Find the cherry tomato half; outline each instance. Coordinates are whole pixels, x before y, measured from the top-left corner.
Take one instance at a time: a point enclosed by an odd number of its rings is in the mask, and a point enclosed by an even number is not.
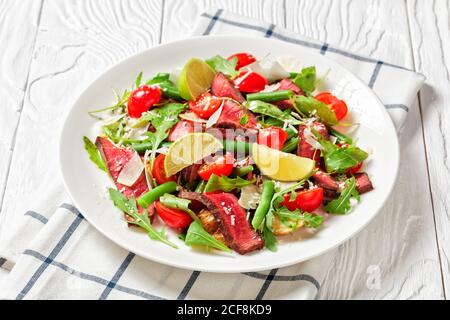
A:
[[[234,164],[234,156],[228,152],[224,155],[218,157],[211,162],[205,164],[201,166],[198,172],[199,175],[203,180],[208,181],[212,174],[219,176],[225,175],[223,176],[229,176],[233,170]]]
[[[177,181],[177,177],[175,175],[173,176],[167,177],[165,171],[164,163],[165,155],[163,154],[159,154],[154,161],[152,171],[152,175],[155,179],[158,184],[162,184],[169,181]]]
[[[192,218],[188,214],[181,210],[166,207],[161,204],[160,201],[156,201],[155,204],[156,211],[163,221],[170,227],[177,229],[184,229],[188,227],[192,221]]]
[[[223,100],[217,98],[213,96],[209,93],[205,92],[198,97],[195,101],[191,101],[189,104],[190,109],[202,119],[208,119],[214,112],[218,110]]]
[[[342,119],[347,115],[348,109],[346,103],[342,100],[339,99],[328,92],[322,92],[315,96],[316,99],[328,105],[334,112],[338,121]]]
[[[315,188],[310,190],[302,191],[298,192],[295,200],[291,201],[290,198],[291,194],[284,194],[284,200],[283,204],[288,210],[293,211],[296,209],[300,209],[307,212],[312,212],[318,208],[319,208],[322,203],[323,199],[323,188]]]
[[[185,135],[189,133],[193,133],[195,129],[195,124],[189,121],[181,120],[172,128],[169,134],[168,139],[169,142],[172,142]]]
[[[255,93],[263,90],[268,83],[267,79],[255,72],[249,71],[242,71],[239,75],[234,81],[235,84],[241,92],[248,93]]]
[[[252,63],[256,61],[256,58],[252,55],[248,53],[237,53],[232,55],[227,59],[229,60],[233,59],[235,56],[237,59],[237,64],[235,69],[238,70],[243,67]]]
[[[154,104],[158,103],[161,99],[162,94],[161,89],[157,86],[151,86],[143,85],[138,88],[132,92],[128,100],[128,112],[129,116],[133,118],[137,118],[141,117],[142,113],[148,111]]]
[[[288,134],[282,129],[278,127],[269,127],[259,131],[257,139],[258,144],[266,145],[267,146],[273,149],[281,150],[284,144],[288,137]]]

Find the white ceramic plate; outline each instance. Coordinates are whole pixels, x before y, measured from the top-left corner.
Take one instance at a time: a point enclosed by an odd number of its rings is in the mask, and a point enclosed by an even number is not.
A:
[[[115,243],[141,256],[167,265],[194,270],[214,272],[239,272],[265,270],[291,265],[311,258],[324,253],[352,237],[372,220],[381,208],[390,194],[396,178],[399,161],[399,152],[397,136],[390,118],[383,105],[369,88],[353,74],[338,64],[318,54],[312,54],[300,46],[263,38],[256,38],[229,36],[210,36],[193,38],[158,46],[129,58],[114,66],[98,78],[83,92],[70,111],[64,125],[60,142],[60,163],[65,184],[74,203],[92,225]],[[146,235],[135,228],[129,228],[124,220],[123,215],[106,196],[106,188],[113,185],[109,178],[90,161],[83,146],[82,137],[87,135],[94,139],[93,125],[95,121],[87,114],[88,110],[110,105],[115,101],[110,88],[115,88],[120,92],[131,85],[140,71],[144,71],[144,77],[149,78],[159,72],[168,72],[183,65],[191,57],[208,58],[217,54],[226,56],[238,52],[250,52],[260,58],[270,53],[273,58],[288,54],[299,58],[304,66],[315,65],[320,76],[330,70],[325,87],[346,101],[354,121],[361,124],[354,136],[362,148],[370,151],[370,160],[366,162],[365,169],[370,175],[375,188],[372,192],[363,195],[361,203],[347,216],[334,216],[327,220],[323,228],[313,236],[296,240],[291,238],[279,242],[277,252],[264,250],[243,256],[237,254],[209,253],[196,250],[186,246],[177,238],[176,234],[169,231],[170,240],[178,244],[179,250],[173,249],[161,243],[148,239]]]

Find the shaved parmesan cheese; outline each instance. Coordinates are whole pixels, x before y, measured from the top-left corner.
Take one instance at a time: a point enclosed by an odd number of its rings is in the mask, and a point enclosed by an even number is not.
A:
[[[218,119],[219,119],[223,109],[224,101],[223,99],[222,102],[219,108],[211,115],[206,124],[206,128],[210,128],[211,127],[215,124],[217,123]]]
[[[337,140],[337,137],[333,136],[330,136],[330,141],[334,144],[336,144]]]
[[[150,153],[151,155],[151,150],[146,150],[144,154],[144,171],[147,185],[150,191],[151,190],[153,189],[152,184],[151,182],[152,178],[150,171],[149,158]]]
[[[282,56],[278,57],[277,61],[286,71],[291,72],[298,72],[302,69],[302,65],[299,59],[290,55],[280,55]]]
[[[264,90],[260,91],[263,92],[273,92],[277,91],[280,87],[280,83],[278,81],[277,83],[270,85],[266,85],[264,89]]]
[[[167,146],[163,146],[161,147],[155,151],[157,153],[166,155],[168,151],[169,148]]]
[[[119,175],[117,181],[119,183],[130,187],[134,184],[141,174],[144,169],[144,166],[139,155],[135,152],[133,156],[128,163],[126,163]]]
[[[193,112],[187,112],[179,115],[180,118],[188,121],[202,123],[207,123],[207,120],[203,119],[199,117]]]
[[[268,61],[263,63],[258,61],[246,66],[251,70],[259,74],[266,78],[269,82],[269,83],[286,78],[288,78],[290,74],[280,65],[277,61],[273,62]]]
[[[169,80],[173,82],[175,86],[178,86],[179,78],[181,74],[182,70],[180,69],[173,69],[169,76]]]
[[[309,144],[315,149],[317,149],[322,150],[323,148],[319,142],[316,139],[309,128],[305,128],[305,129],[303,132],[305,139],[305,141]]]
[[[261,191],[259,187],[255,185],[249,185],[241,188],[241,192],[240,197],[238,201],[239,205],[245,209],[256,209],[260,199],[261,195]]]

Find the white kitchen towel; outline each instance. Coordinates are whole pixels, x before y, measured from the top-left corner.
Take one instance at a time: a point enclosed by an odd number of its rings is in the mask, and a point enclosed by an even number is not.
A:
[[[145,260],[117,246],[97,232],[70,203],[55,168],[55,182],[46,195],[39,195],[36,206],[27,211],[16,225],[2,229],[8,231],[0,237],[0,267],[12,270],[0,287],[0,298],[15,299],[130,299],[134,298],[153,299],[310,299],[315,298],[325,276],[326,266],[330,264],[334,256],[334,251],[300,264],[285,268],[239,274],[217,274],[177,269]],[[220,9],[201,14],[193,35],[228,34],[243,34],[259,37],[269,37],[303,46],[315,53],[323,54],[344,65],[365,81],[378,95],[388,110],[397,128],[401,128],[411,105],[424,80],[423,76],[399,66],[343,50],[329,44],[316,41],[267,23],[229,13]],[[48,153],[52,158],[56,150]]]

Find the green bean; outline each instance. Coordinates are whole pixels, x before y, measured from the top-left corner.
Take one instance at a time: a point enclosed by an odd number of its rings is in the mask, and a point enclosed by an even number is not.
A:
[[[145,142],[136,143],[132,143],[131,145],[134,150],[139,153],[142,154],[147,150],[151,149],[152,147],[152,142],[148,141],[143,141]],[[172,143],[170,142],[164,142],[160,145],[162,146],[166,146],[169,147]]]
[[[235,168],[232,173],[234,176],[238,176],[240,177],[246,175],[254,170],[253,166],[252,165],[249,165],[238,168]]]
[[[163,84],[158,84],[162,91],[164,97],[169,98],[171,98],[175,100],[183,100],[183,99],[180,95],[177,89]]]
[[[199,193],[203,193],[205,189],[205,187],[207,183],[207,181],[203,180],[201,180],[196,187],[195,192]]]
[[[231,151],[237,153],[245,153],[247,156],[251,151],[251,143],[243,142],[243,141],[223,140],[224,149],[227,151]]]
[[[271,202],[273,196],[275,191],[274,188],[274,182],[271,180],[266,180],[263,184],[263,188],[259,204],[255,212],[254,216],[252,220],[252,225],[255,230],[257,230],[260,226],[264,220],[269,210]]]
[[[292,152],[297,148],[298,143],[299,139],[298,137],[294,137],[294,138],[289,139],[284,145],[282,149],[283,152],[291,153]]]
[[[146,208],[159,198],[161,196],[166,193],[171,193],[176,191],[177,185],[175,182],[171,181],[160,185],[149,191],[137,199],[137,204],[143,208]]]
[[[289,99],[293,96],[293,91],[291,90],[278,90],[280,91],[268,92],[261,92],[249,94],[247,94],[246,99],[247,97],[247,101],[258,100],[265,102],[275,102],[284,100]]]
[[[352,138],[342,133],[341,133],[334,129],[330,127],[329,129],[330,133],[334,136],[340,141],[347,143],[351,145],[353,144],[353,142]]]
[[[292,138],[296,136],[297,136],[298,132],[298,131],[295,130],[291,127],[287,127],[285,130],[285,131],[288,135],[288,138]]]

